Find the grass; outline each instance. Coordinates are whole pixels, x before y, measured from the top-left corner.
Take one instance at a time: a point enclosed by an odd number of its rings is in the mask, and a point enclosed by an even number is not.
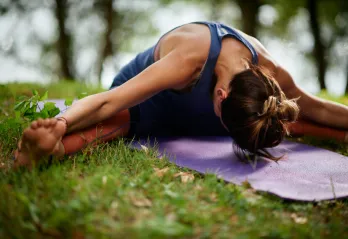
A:
[[[284,200],[269,194],[255,192],[246,185],[240,186],[225,183],[212,175],[201,175],[189,170],[180,168],[170,163],[165,159],[157,159],[155,149],[151,149],[147,152],[128,148],[126,143],[121,139],[92,148],[87,148],[80,153],[60,161],[45,162],[30,172],[25,170],[15,171],[6,170],[12,152],[21,133],[21,127],[9,119],[13,114],[14,96],[22,94],[30,94],[32,88],[42,93],[48,88],[50,98],[71,97],[85,91],[93,93],[101,90],[84,88],[79,85],[63,83],[45,87],[35,85],[13,84],[0,87],[0,152],[0,163],[5,169],[0,171],[0,238],[185,238],[343,238],[348,235],[348,199],[340,200],[306,203]],[[344,154],[348,153],[344,146],[331,141],[321,141],[310,139],[301,139],[307,142],[325,147]],[[184,172],[194,180],[185,183],[177,173]]]

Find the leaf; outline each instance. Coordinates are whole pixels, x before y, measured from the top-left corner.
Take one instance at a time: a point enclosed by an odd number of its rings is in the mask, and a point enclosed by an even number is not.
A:
[[[29,102],[36,105],[38,102],[40,98],[40,96],[38,95],[36,95],[32,97],[29,99]]]
[[[51,102],[46,102],[44,105],[44,110],[45,108],[48,112],[49,111],[53,109],[56,108],[55,104],[57,103]]]
[[[60,113],[60,109],[57,107],[53,109],[48,111],[50,119],[51,118],[52,118],[59,114]]]
[[[49,117],[49,114],[47,110],[42,110],[41,112],[40,110],[38,117],[36,118],[35,116],[35,119],[39,118],[43,118],[44,119]]]
[[[47,100],[48,96],[48,91],[46,91],[43,96],[40,97],[40,101],[42,101]]]
[[[31,107],[27,109],[25,113],[33,113],[37,111],[37,107],[38,106],[35,105],[31,106]]]
[[[180,172],[174,175],[174,177],[176,177],[180,176],[181,178],[181,182],[183,183],[192,182],[194,179],[194,175],[192,173],[186,172]]]
[[[302,224],[306,224],[308,220],[306,217],[301,217],[296,214],[297,213],[292,213],[291,216],[292,220],[293,219],[295,223]]]
[[[23,116],[24,117],[30,118],[30,117],[34,115],[33,112],[28,111],[24,113]]]
[[[152,206],[152,202],[148,199],[144,197],[143,198],[139,198],[132,195],[131,197],[130,195],[130,199],[132,203],[132,204],[138,207],[150,207]]]
[[[31,101],[29,100],[27,101],[25,101],[23,108],[24,112],[25,111],[29,108],[31,107]]]
[[[202,186],[201,186],[197,184],[194,188],[195,190],[200,191],[203,189]]]
[[[24,107],[25,101],[20,101],[22,102],[17,103],[14,108],[15,111],[22,111],[20,110]]]
[[[154,174],[158,177],[161,177],[159,178],[163,177],[166,172],[168,172],[169,168],[170,167],[166,167],[162,169],[156,168],[154,168],[155,172]]]
[[[257,192],[255,189],[250,188],[243,190],[240,194],[244,196],[246,201],[252,205],[256,205],[258,201],[262,199],[262,197],[260,195],[256,194]]]
[[[38,91],[36,90],[32,90],[32,93],[34,96],[38,95]]]
[[[60,113],[60,109],[54,105],[57,103],[51,102],[46,102],[44,105],[43,109],[39,112],[41,118],[50,118],[54,117]]]
[[[73,102],[73,99],[69,98],[71,99],[65,99],[64,105],[67,106],[71,106]]]

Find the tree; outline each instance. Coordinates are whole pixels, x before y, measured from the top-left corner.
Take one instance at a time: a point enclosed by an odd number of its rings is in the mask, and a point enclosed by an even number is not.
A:
[[[34,69],[38,69],[48,75],[56,75],[66,80],[87,79],[100,79],[103,71],[103,65],[106,59],[117,55],[119,51],[128,51],[135,36],[150,36],[157,31],[150,23],[148,9],[142,9],[138,7],[136,3],[130,2],[119,7],[118,3],[125,0],[93,0],[89,1],[69,0],[13,0],[9,1],[0,1],[0,19],[7,14],[18,14],[18,19],[16,25],[23,22],[29,26],[31,17],[34,16],[36,11],[42,9],[48,10],[56,20],[52,25],[51,29],[55,29],[56,36],[50,42],[40,41],[39,31],[35,31],[32,26],[25,29],[27,37],[27,47],[33,46],[37,49],[40,49],[41,55],[35,62],[29,62],[22,58],[23,46],[18,47],[17,41],[25,42],[19,37],[15,36],[15,24],[9,35],[9,39],[13,38],[15,43],[11,44],[11,48],[4,50],[0,49],[0,53],[7,57],[16,59],[19,65],[23,65]],[[96,53],[87,70],[82,73],[78,69],[81,53],[92,49]],[[97,25],[91,26],[96,19],[99,21]],[[155,2],[148,0],[153,6]],[[81,32],[85,33],[81,37]]]
[[[346,68],[346,81],[345,94],[348,94],[348,61],[347,59]]]
[[[307,0],[307,5],[306,7],[309,13],[310,24],[310,28],[312,32],[314,39],[314,44],[313,53],[315,61],[317,68],[319,84],[320,84],[320,89],[322,90],[327,88],[325,82],[325,76],[327,69],[327,63],[325,57],[325,51],[326,53],[328,47],[324,45],[321,35],[321,28],[319,23],[318,10],[318,5],[317,0]]]
[[[100,7],[98,7],[105,22],[105,30],[100,45],[100,51],[96,65],[96,71],[98,78],[98,82],[100,85],[103,69],[103,64],[106,58],[111,57],[114,53],[113,48],[112,35],[113,29],[114,15],[118,13],[113,9],[113,0],[104,0],[106,1],[97,2],[94,4]]]
[[[101,82],[101,78],[105,61],[105,60],[115,56],[121,51],[126,51],[130,50],[132,41],[135,38],[144,38],[149,37],[156,33],[157,29],[154,28],[149,19],[151,10],[142,9],[138,8],[136,3],[129,2],[126,8],[122,8],[118,5],[122,0],[94,0],[93,6],[89,11],[90,14],[95,13],[99,15],[103,20],[105,26],[100,38],[98,56],[94,68],[95,76],[91,76],[97,78],[99,83]],[[150,1],[148,2],[155,5],[156,1]],[[140,29],[139,26],[143,26]]]
[[[279,33],[284,33],[291,19],[296,16],[300,9],[304,9],[307,11],[309,19],[309,27],[314,39],[312,52],[311,54],[311,58],[314,62],[318,76],[318,81],[321,90],[326,89],[325,77],[330,61],[328,56],[330,51],[336,40],[339,33],[343,31],[337,27],[335,20],[338,15],[343,11],[342,5],[347,1],[343,0],[333,0],[329,1],[323,0],[294,0],[290,2],[286,0],[269,0],[268,3],[273,5],[277,9],[279,17],[276,27]],[[322,33],[322,26],[324,25],[330,27],[332,34],[324,40]]]
[[[45,55],[56,54],[59,59],[59,67],[51,66],[40,61],[34,62],[29,62],[21,57],[20,51],[15,44],[6,52],[2,52],[3,54],[15,59],[19,65],[37,69],[51,75],[56,73],[59,77],[71,80],[75,79],[72,68],[71,51],[71,37],[66,27],[66,21],[68,8],[68,4],[67,0],[55,0],[51,6],[46,7],[43,0],[33,0],[29,2],[22,0],[12,0],[14,1],[3,2],[0,6],[0,10],[3,15],[10,14],[14,14],[20,16],[13,29],[16,29],[16,25],[21,21],[28,21],[36,11],[41,8],[51,8],[57,20],[57,32],[58,37],[56,42],[44,42],[39,39],[38,33],[29,28],[28,30],[30,33],[27,41],[29,45],[34,45],[41,48],[42,56],[41,54],[41,59],[45,58]],[[18,37],[14,36],[14,31],[7,37],[18,40]]]
[[[67,29],[66,24],[68,8],[68,4],[67,0],[55,0],[55,15],[57,19],[58,25],[57,51],[59,56],[60,72],[59,77],[68,80],[74,80],[75,78],[72,68],[73,67],[72,60],[72,55],[71,36]]]
[[[262,4],[260,0],[251,1],[249,0],[236,0],[236,1],[239,6],[241,10],[242,16],[242,30],[249,35],[256,37],[257,37],[257,31],[259,26],[258,21],[258,15],[259,9],[261,5]]]

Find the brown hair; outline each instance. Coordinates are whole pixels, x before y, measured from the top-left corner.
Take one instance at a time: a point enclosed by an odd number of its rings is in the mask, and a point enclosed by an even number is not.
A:
[[[288,100],[285,95],[274,78],[267,69],[255,65],[249,64],[249,68],[234,76],[229,86],[230,90],[228,97],[221,102],[221,113],[222,121],[228,129],[235,142],[238,146],[237,155],[249,153],[255,156],[262,156],[274,160],[280,159],[282,157],[275,157],[268,152],[266,148],[277,146],[283,139],[286,134],[288,134],[286,124],[296,121],[299,113],[299,108],[295,99]]]

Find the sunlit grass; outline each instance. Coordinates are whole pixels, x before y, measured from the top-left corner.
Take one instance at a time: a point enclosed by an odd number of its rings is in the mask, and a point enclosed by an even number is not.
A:
[[[124,140],[118,140],[92,148],[87,148],[77,154],[60,161],[46,162],[30,172],[23,170],[14,172],[7,170],[11,154],[20,135],[20,127],[7,120],[13,113],[13,94],[19,95],[26,92],[30,94],[32,86],[18,84],[1,88],[0,106],[2,111],[0,118],[0,140],[1,154],[0,161],[4,168],[0,173],[0,238],[125,238],[301,238],[343,238],[348,235],[348,200],[328,201],[316,203],[306,203],[287,201],[266,193],[257,193],[246,185],[238,186],[224,182],[213,175],[202,175],[190,170],[180,168],[165,159],[157,159],[155,148],[148,151],[131,149]],[[70,93],[59,88],[68,86],[64,83],[54,87],[48,85],[49,97],[54,98],[73,97],[81,93],[81,86],[68,84]],[[329,141],[304,141],[319,144],[338,152],[345,153],[343,145]],[[193,180],[185,182],[177,173],[184,172],[194,176]],[[32,85],[42,93],[47,88]],[[86,86],[85,90],[90,93],[99,91],[90,91]]]

